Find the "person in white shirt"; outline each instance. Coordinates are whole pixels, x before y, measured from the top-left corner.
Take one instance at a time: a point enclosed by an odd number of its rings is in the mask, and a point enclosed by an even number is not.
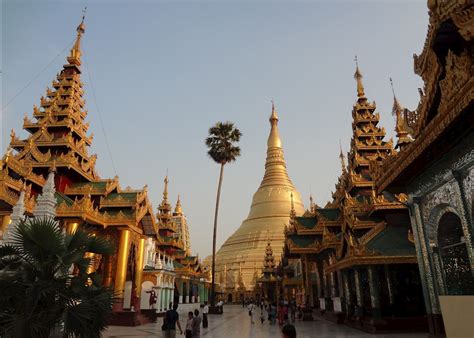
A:
[[[203,318],[202,322],[203,328],[207,328],[208,326],[208,319],[209,307],[207,301],[205,301],[202,313],[203,313]]]
[[[249,306],[248,304],[248,308],[251,324],[254,324],[254,319],[256,307],[253,303],[253,300],[251,300]]]

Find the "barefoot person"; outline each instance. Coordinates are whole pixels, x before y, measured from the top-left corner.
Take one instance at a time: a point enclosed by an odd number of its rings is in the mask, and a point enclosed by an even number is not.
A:
[[[173,308],[167,311],[164,318],[162,329],[164,332],[164,338],[175,338],[176,336],[176,325],[177,325],[180,331],[181,336],[183,333],[179,320],[179,315],[177,311],[178,305],[177,303],[173,303]]]
[[[254,324],[254,319],[256,307],[253,302],[253,300],[250,300],[250,305],[249,303],[248,308],[251,324]]]
[[[208,326],[208,319],[209,307],[207,301],[204,302],[203,312],[202,310],[203,316],[202,320],[203,326],[203,328],[207,328]]]
[[[194,312],[194,316],[195,314],[192,324],[192,338],[199,338],[200,336],[200,328],[202,319],[201,318],[199,315],[199,310],[195,309]]]

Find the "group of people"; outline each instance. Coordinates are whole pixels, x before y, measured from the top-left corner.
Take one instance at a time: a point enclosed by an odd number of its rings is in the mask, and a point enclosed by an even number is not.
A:
[[[296,302],[280,302],[277,307],[277,304],[265,303],[262,299],[258,307],[251,298],[248,304],[243,300],[242,304],[244,308],[246,303],[251,323],[251,324],[255,324],[255,317],[258,310],[260,307],[260,320],[262,324],[265,320],[265,312],[267,312],[269,321],[273,326],[276,322],[277,316],[278,314],[278,319],[279,325],[283,325],[282,330],[282,338],[296,338],[296,327],[288,322],[291,317],[292,322],[295,323],[296,311]],[[288,315],[290,312],[290,318]]]
[[[260,307],[260,320],[262,324],[267,318],[271,325],[275,325],[277,320],[279,325],[294,323],[296,319],[296,315],[297,309],[296,302],[293,301],[289,302],[285,301],[281,301],[278,305],[275,303],[268,303],[261,300],[259,306],[257,306],[252,299],[248,302],[247,309],[248,309],[251,323],[254,324],[258,309]],[[245,302],[243,302],[243,306],[245,306]]]
[[[179,330],[181,335],[184,334],[186,338],[200,338],[201,322],[203,328],[208,328],[208,318],[209,308],[207,302],[205,302],[202,313],[202,318],[198,309],[188,312],[188,317],[186,322],[185,331],[183,332],[179,319],[179,315],[177,311],[178,305],[177,303],[174,303],[171,309],[167,311],[163,319],[162,330],[164,334],[164,338],[176,338],[176,326]]]

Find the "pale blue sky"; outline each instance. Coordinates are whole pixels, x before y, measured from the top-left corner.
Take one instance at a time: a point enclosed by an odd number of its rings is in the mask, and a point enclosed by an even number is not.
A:
[[[84,49],[115,165],[123,187],[149,185],[149,193],[155,209],[160,202],[164,175],[169,170],[171,199],[174,203],[179,192],[189,221],[193,251],[203,258],[211,252],[212,226],[218,171],[218,166],[207,157],[204,142],[209,127],[217,121],[231,120],[242,130],[243,136],[241,143],[242,155],[237,162],[226,167],[219,220],[218,246],[230,235],[247,215],[252,197],[263,177],[267,135],[269,131],[270,100],[274,97],[280,118],[280,128],[289,174],[307,204],[311,189],[317,203],[323,206],[329,198],[340,171],[339,139],[347,152],[351,135],[351,112],[356,96],[354,54],[358,56],[368,98],[377,102],[382,124],[391,137],[394,124],[391,114],[392,96],[388,78],[393,77],[398,99],[411,110],[416,107],[421,79],[413,73],[413,54],[422,51],[428,21],[426,1],[231,1],[4,1],[2,7],[2,107],[10,99],[73,40],[83,6],[88,5]],[[25,112],[31,117],[33,104],[37,104],[64,62],[64,52],[20,95],[2,112],[1,149],[3,154],[8,144],[10,128],[19,133]],[[98,154],[97,168],[102,178],[115,176],[99,120],[86,67],[83,70],[90,130],[95,136],[91,152]]]

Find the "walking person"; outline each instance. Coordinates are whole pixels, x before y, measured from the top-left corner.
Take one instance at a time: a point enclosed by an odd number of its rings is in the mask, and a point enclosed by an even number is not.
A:
[[[207,301],[204,302],[203,312],[203,316],[202,320],[203,328],[207,328],[208,326],[208,319],[209,307]]]
[[[251,324],[254,324],[254,315],[256,314],[254,314],[256,307],[253,303],[253,300],[250,300],[248,307],[249,314],[250,318]]]
[[[293,298],[290,304],[290,315],[291,323],[295,323],[296,315],[296,303],[294,299]]]
[[[188,314],[188,318],[186,323],[185,336],[187,338],[192,338],[192,332],[194,316],[192,311],[189,311]]]
[[[195,314],[192,324],[192,338],[199,338],[200,336],[200,328],[202,320],[200,316],[199,315],[199,310],[195,309],[194,312],[194,316]]]
[[[276,304],[272,304],[273,305],[270,305],[271,320],[271,324],[274,325],[276,324],[276,317],[277,315]]]
[[[175,338],[176,336],[176,326],[178,326],[181,336],[183,333],[179,319],[179,315],[177,311],[178,305],[177,303],[173,303],[173,308],[167,311],[164,317],[162,328],[164,332],[164,338]]]

